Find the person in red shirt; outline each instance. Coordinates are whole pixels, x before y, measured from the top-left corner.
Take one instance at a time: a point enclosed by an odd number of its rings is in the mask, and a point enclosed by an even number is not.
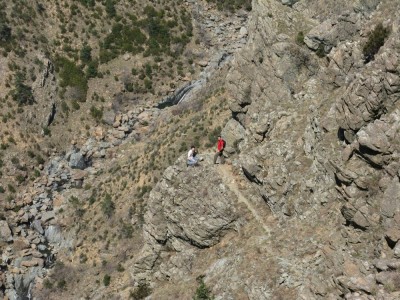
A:
[[[225,146],[225,142],[222,138],[221,136],[218,136],[217,150],[215,155],[214,156],[214,164],[218,163],[217,162],[218,157],[220,157],[220,163],[223,164],[224,164],[225,160],[224,159],[223,153]]]

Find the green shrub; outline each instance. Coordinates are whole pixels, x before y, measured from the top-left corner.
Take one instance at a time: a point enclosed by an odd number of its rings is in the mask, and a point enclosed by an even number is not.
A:
[[[197,281],[199,281],[199,285],[197,289],[193,298],[193,300],[210,300],[214,299],[209,288],[206,286],[203,280],[203,278],[201,278]]]
[[[115,205],[112,200],[111,195],[110,195],[107,193],[101,205],[101,208],[103,212],[107,217],[111,217],[115,210]]]
[[[16,177],[17,182],[20,184],[25,181],[25,177],[22,175],[20,174],[19,173]]]
[[[147,297],[151,294],[151,289],[148,283],[146,282],[139,282],[138,286],[132,291],[130,293],[130,298],[134,300],[139,300],[143,299]]]
[[[298,32],[298,33],[296,37],[296,43],[299,45],[303,45],[304,43],[304,35],[303,31],[302,31]]]
[[[51,132],[49,127],[45,126],[42,128],[43,134],[45,136],[51,136]]]
[[[34,99],[31,87],[27,86],[25,83],[25,74],[18,72],[15,77],[15,88],[12,92],[12,97],[19,105],[32,104],[34,103]]]
[[[104,286],[109,286],[110,284],[111,279],[110,275],[106,274],[105,276],[104,274],[103,281]]]
[[[87,78],[94,78],[98,76],[98,62],[96,61],[92,61],[88,63],[88,68],[87,66],[86,74]]]
[[[94,7],[95,5],[95,0],[79,0],[79,2],[83,5],[87,7]]]
[[[105,8],[106,12],[108,15],[108,16],[112,18],[116,16],[116,13],[115,4],[113,0],[106,0],[105,3]]]
[[[91,53],[92,49],[89,45],[85,44],[82,48],[80,52],[80,58],[83,63],[88,64],[91,60],[92,58]]]
[[[389,28],[387,28],[383,27],[382,22],[375,27],[375,28],[369,35],[366,43],[363,48],[363,55],[364,53],[365,62],[369,62],[369,61],[373,60],[375,55],[384,44],[386,40],[390,33],[390,32]]]
[[[318,47],[318,48],[315,53],[316,53],[316,55],[321,58],[322,58],[326,56],[326,53],[324,48],[325,48],[323,44],[320,44]]]
[[[10,27],[6,24],[1,21],[0,22],[0,42],[6,42],[10,41],[12,36],[11,34],[12,32]]]
[[[45,162],[45,161],[42,156],[38,155],[37,154],[36,159],[37,163],[40,164],[44,164]]]
[[[58,281],[57,286],[59,289],[64,289],[66,288],[66,284],[67,284],[65,279],[60,279],[62,280]]]
[[[207,2],[209,2],[216,3],[219,10],[227,10],[233,12],[239,9],[245,9],[250,12],[252,8],[251,4],[251,0],[207,0]]]
[[[91,106],[90,111],[91,116],[96,120],[98,121],[101,120],[101,119],[103,115],[103,110],[101,109],[96,108],[95,106]]]
[[[74,110],[78,110],[80,109],[80,105],[77,100],[73,99],[75,100],[72,100],[71,105],[72,103],[72,107]]]
[[[87,88],[88,90],[87,80],[84,73],[82,69],[78,67],[75,63],[64,57],[57,56],[55,62],[56,70],[59,74],[61,80],[60,85],[62,87],[67,87],[67,86],[75,88],[77,100],[84,101],[86,98]]]
[[[49,279],[45,279],[43,282],[43,284],[44,288],[48,289],[52,289],[53,287],[53,285]]]
[[[126,52],[130,52],[135,54],[140,52],[140,46],[146,42],[146,36],[142,32],[140,28],[134,25],[125,25],[118,23],[112,27],[111,32],[104,40],[100,45],[100,62],[105,63],[109,61]]]
[[[133,228],[131,224],[122,223],[124,224],[122,224],[121,233],[124,238],[132,238],[133,234]]]
[[[9,184],[8,185],[8,191],[11,193],[15,193],[16,191],[16,190],[13,185]]]
[[[124,272],[125,270],[123,266],[119,263],[117,267],[117,271],[120,272]]]

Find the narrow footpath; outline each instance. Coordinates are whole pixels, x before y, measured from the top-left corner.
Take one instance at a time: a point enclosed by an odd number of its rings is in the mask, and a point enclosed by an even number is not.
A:
[[[238,197],[238,201],[245,204],[248,209],[257,221],[257,222],[261,224],[265,232],[269,235],[271,234],[271,231],[265,220],[261,217],[256,208],[240,191],[232,175],[232,167],[229,165],[225,164],[223,165],[219,165],[218,168],[220,174],[222,178],[224,184],[229,187],[230,190]]]

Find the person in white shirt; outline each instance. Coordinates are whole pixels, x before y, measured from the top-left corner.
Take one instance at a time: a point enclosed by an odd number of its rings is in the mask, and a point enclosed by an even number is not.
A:
[[[187,165],[189,166],[193,166],[197,164],[199,160],[199,158],[197,156],[197,152],[195,148],[195,146],[191,146],[191,148],[188,153],[187,158]]]

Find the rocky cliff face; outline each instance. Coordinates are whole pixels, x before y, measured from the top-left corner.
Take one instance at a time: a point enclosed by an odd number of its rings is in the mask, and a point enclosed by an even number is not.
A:
[[[197,91],[176,107],[160,110],[156,108],[135,109],[125,114],[104,113],[103,124],[91,129],[89,140],[54,159],[45,168],[45,176],[35,181],[32,190],[9,205],[10,217],[0,221],[0,243],[11,245],[2,252],[0,287],[11,300],[32,292],[36,298],[77,298],[192,299],[201,280],[216,299],[400,299],[400,170],[398,132],[400,116],[399,98],[400,80],[398,1],[358,0],[349,1],[283,0],[254,0],[247,28],[243,13],[236,14],[234,23],[215,26],[216,18],[211,13],[202,31],[211,26],[215,32],[206,34],[210,44],[219,37],[225,53],[216,53],[215,59],[201,63],[206,68]],[[180,122],[188,122],[184,127],[211,123],[206,114],[215,119],[225,115],[220,111],[214,115],[205,109],[208,101],[216,101],[211,111],[224,106],[217,96],[206,100],[199,98],[217,85],[225,74],[231,115],[221,132],[226,142],[227,165],[214,165],[212,152],[200,153],[203,159],[197,167],[187,167],[184,154],[165,170],[147,198],[143,183],[148,183],[147,173],[154,163],[143,168],[145,160],[161,165],[159,158],[169,144],[159,141],[164,138],[174,145]],[[365,59],[364,46],[379,23],[390,32],[373,59]],[[34,91],[51,99],[54,88],[51,63]],[[43,265],[52,264],[52,254],[69,267],[43,270]],[[45,283],[48,272],[56,276],[57,290],[49,290]],[[230,47],[224,28],[234,28],[238,33]],[[197,111],[192,120],[182,120],[192,109]],[[208,13],[198,9],[198,20]],[[128,187],[139,187],[140,197]],[[179,138],[189,140],[185,132]]]
[[[398,199],[400,194],[397,132],[399,124],[399,23],[396,1],[328,1],[322,5],[317,1],[253,1],[253,11],[249,27],[249,40],[245,49],[236,55],[227,78],[227,86],[231,94],[230,108],[233,116],[222,131],[227,143],[227,151],[232,166],[207,166],[207,162],[197,169],[186,169],[182,161],[169,168],[151,194],[145,221],[146,246],[134,269],[134,278],[150,280],[155,288],[154,296],[172,300],[174,295],[189,297],[183,290],[194,285],[195,276],[203,276],[217,299],[397,299],[400,295],[398,282],[400,210]],[[366,63],[363,48],[371,31],[381,22],[391,31],[373,61]]]

